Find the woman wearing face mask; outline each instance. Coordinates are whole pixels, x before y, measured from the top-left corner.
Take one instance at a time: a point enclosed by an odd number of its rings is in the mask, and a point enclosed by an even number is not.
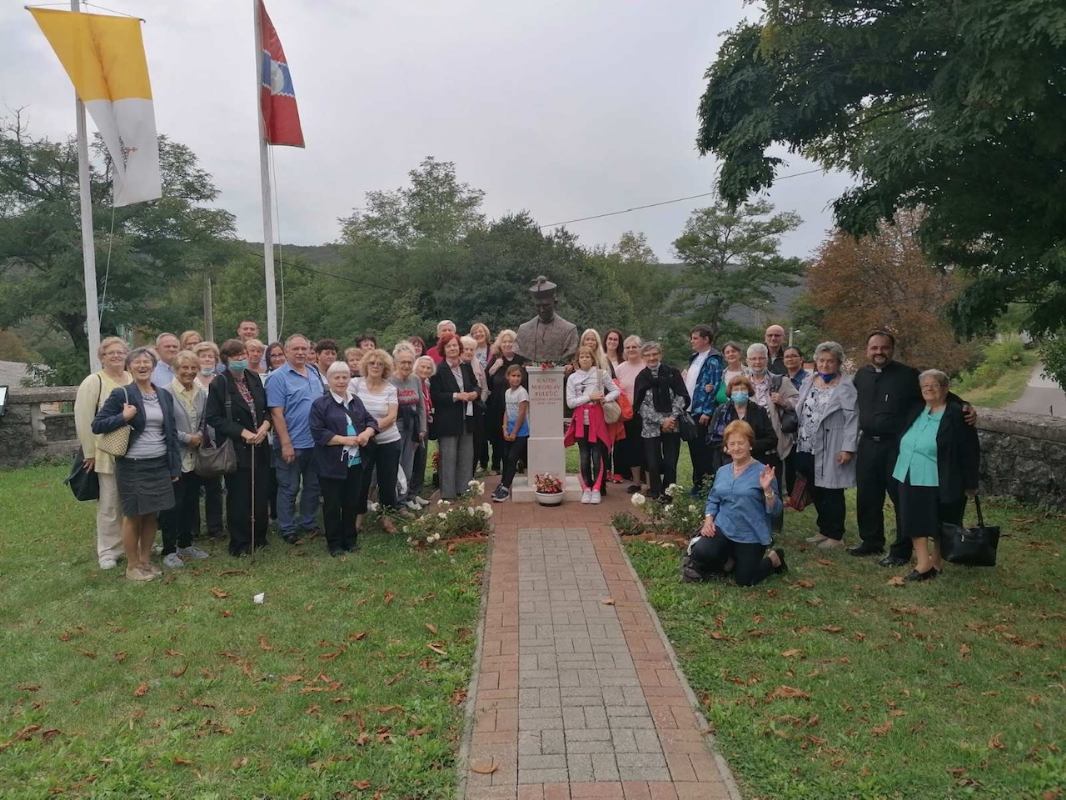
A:
[[[271,426],[264,387],[258,375],[249,370],[248,355],[244,342],[232,338],[223,343],[220,353],[225,369],[210,385],[206,410],[207,423],[215,430],[217,437],[227,437],[234,442],[237,460],[237,470],[226,476],[226,499],[230,554],[239,558],[267,545],[270,448],[266,438]]]
[[[691,541],[683,567],[684,580],[695,581],[724,576],[728,561],[734,560],[733,576],[737,585],[750,586],[759,583],[771,574],[787,570],[782,549],[768,549],[771,539],[771,518],[782,513],[782,503],[776,488],[777,482],[773,467],[762,464],[752,456],[756,435],[745,421],[732,421],[724,432],[730,462],[719,468],[706,504],[704,521],[699,535]]]
[[[201,342],[191,349],[197,358],[198,366],[196,380],[197,384],[206,392],[212,380],[218,374],[219,348],[212,342]]]
[[[738,375],[731,380],[727,388],[727,402],[717,407],[707,429],[708,443],[711,447],[712,459],[712,472],[716,472],[723,465],[729,463],[730,456],[726,446],[725,430],[733,422],[739,420],[746,422],[753,430],[752,452],[761,462],[776,468],[780,466],[776,451],[778,439],[768,412],[753,400],[754,390],[751,379],[744,375]]]
[[[641,435],[649,484],[649,498],[669,502],[670,498],[663,490],[676,482],[676,470],[680,449],[679,419],[691,402],[681,372],[662,362],[662,348],[657,342],[647,342],[640,348],[646,367],[638,374],[635,383],[634,411],[641,417]]]
[[[126,578],[137,581],[148,581],[162,574],[162,570],[152,564],[150,558],[156,530],[158,513],[174,507],[173,483],[181,475],[181,453],[175,427],[172,397],[151,382],[152,374],[157,362],[155,355],[147,348],[135,348],[126,359],[126,368],[133,378],[133,383],[113,390],[92,421],[93,434],[108,433],[128,425],[131,429],[126,454],[116,458],[116,481],[123,518],[123,543],[127,558]]]
[[[727,389],[730,381],[735,377],[745,373],[742,357],[744,352],[740,344],[734,341],[729,341],[722,346],[722,353],[725,364],[725,368],[716,397],[716,403],[720,405],[727,401]]]
[[[802,385],[796,404],[799,421],[795,459],[797,471],[806,481],[817,512],[818,533],[806,540],[825,550],[843,546],[846,512],[844,490],[855,486],[855,470],[854,457],[858,437],[857,392],[850,378],[840,374],[844,356],[842,347],[837,342],[822,342],[815,350],[816,375]]]

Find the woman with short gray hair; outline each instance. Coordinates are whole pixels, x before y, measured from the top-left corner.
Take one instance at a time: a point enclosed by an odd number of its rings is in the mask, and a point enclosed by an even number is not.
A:
[[[691,401],[683,378],[678,370],[662,362],[662,348],[658,342],[648,341],[640,349],[646,365],[635,380],[634,411],[641,416],[641,435],[649,484],[649,498],[670,502],[664,490],[676,481],[676,470],[680,449],[680,419]]]
[[[850,378],[841,373],[844,356],[843,349],[837,342],[828,341],[819,344],[815,351],[816,374],[804,383],[796,400],[798,419],[795,462],[798,474],[804,478],[817,512],[818,533],[806,540],[822,549],[832,549],[843,546],[846,511],[844,489],[855,487],[855,469],[854,458],[858,437],[857,392]]]

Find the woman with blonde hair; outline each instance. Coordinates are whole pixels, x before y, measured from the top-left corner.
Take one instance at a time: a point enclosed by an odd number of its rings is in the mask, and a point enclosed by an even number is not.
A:
[[[361,376],[350,379],[349,392],[360,400],[368,413],[376,420],[378,431],[370,445],[362,451],[362,487],[359,508],[366,508],[372,481],[376,469],[378,496],[382,512],[382,527],[389,533],[395,533],[395,526],[384,512],[397,511],[400,507],[397,497],[397,477],[401,453],[401,433],[397,425],[399,406],[397,388],[390,380],[393,370],[393,359],[384,349],[376,348],[365,352],[360,365]]]
[[[97,556],[100,569],[113,569],[123,554],[122,524],[118,491],[115,479],[115,458],[98,447],[100,437],[92,432],[92,422],[97,413],[114,389],[132,383],[132,376],[125,370],[125,362],[128,351],[125,341],[115,335],[102,339],[96,354],[104,367],[85,378],[79,386],[74,405],[75,425],[86,468],[97,472],[99,492],[96,520]]]
[[[528,360],[515,352],[516,332],[510,329],[503,329],[497,336],[491,348],[490,359],[486,372],[488,380],[489,392],[486,408],[486,427],[488,438],[492,445],[491,464],[492,472],[502,472],[507,447],[502,436],[503,419],[506,408],[506,393],[509,387],[507,377],[508,368],[513,365],[523,366]],[[523,369],[522,385],[527,387],[527,380]]]
[[[208,536],[217,540],[224,538],[225,534],[223,523],[223,481],[221,477],[203,479],[204,506],[208,532]],[[210,341],[203,341],[192,348],[198,362],[197,385],[207,392],[215,378],[219,375],[220,351],[217,345]],[[197,501],[194,513],[194,531],[200,531],[199,492],[197,490]],[[255,372],[251,360],[249,356],[249,371]],[[214,437],[214,430],[209,430],[207,435]],[[254,339],[245,341],[246,347]]]
[[[267,369],[267,365],[265,357],[266,345],[260,340],[253,338],[245,340],[245,345],[248,353],[249,363],[249,370],[262,376],[266,374]]]
[[[469,334],[476,342],[475,353],[475,357],[483,369],[487,368],[490,357],[493,342],[491,336],[490,331],[487,325],[481,322],[474,322],[471,327]]]
[[[593,356],[596,367],[606,372],[611,379],[615,378],[614,365],[608,358],[601,339],[600,335],[597,330],[590,328],[582,332],[579,342],[579,348],[584,347],[590,348],[593,352]]]

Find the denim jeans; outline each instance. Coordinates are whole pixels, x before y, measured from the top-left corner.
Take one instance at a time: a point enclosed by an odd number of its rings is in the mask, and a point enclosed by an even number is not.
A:
[[[278,486],[277,504],[279,534],[286,537],[296,535],[298,529],[311,530],[317,528],[316,517],[318,512],[320,491],[317,473],[313,463],[313,448],[295,450],[296,457],[292,463],[286,463],[277,453],[276,470]],[[297,521],[295,512],[297,494],[299,494],[299,518]]]

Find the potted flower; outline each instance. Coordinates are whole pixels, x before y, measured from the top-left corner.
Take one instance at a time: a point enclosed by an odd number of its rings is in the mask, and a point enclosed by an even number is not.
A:
[[[539,474],[535,476],[535,495],[538,503],[545,506],[556,506],[561,504],[563,500],[563,485],[560,479],[548,473],[541,475]]]

